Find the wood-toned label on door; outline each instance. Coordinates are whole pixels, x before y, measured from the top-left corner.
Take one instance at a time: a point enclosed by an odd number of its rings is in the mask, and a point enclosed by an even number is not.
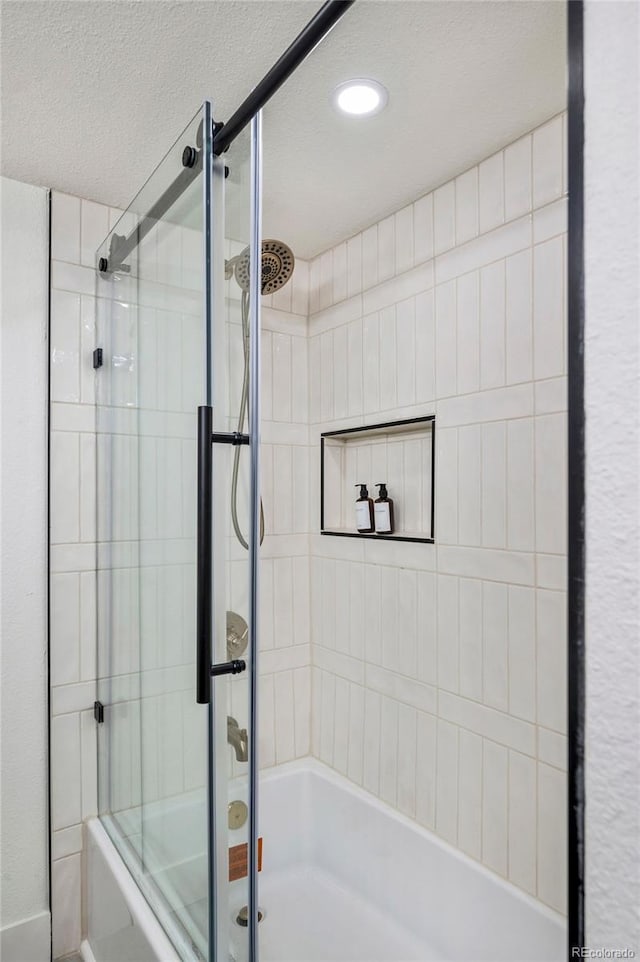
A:
[[[229,881],[231,882],[248,876],[248,842],[231,847],[229,850]],[[263,840],[261,836],[258,840],[258,871],[262,871],[262,846]]]

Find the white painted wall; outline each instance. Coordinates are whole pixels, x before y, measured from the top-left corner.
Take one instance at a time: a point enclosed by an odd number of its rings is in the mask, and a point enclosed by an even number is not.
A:
[[[587,585],[586,896],[587,945],[640,950],[640,492],[640,297],[639,90],[640,8],[637,3],[588,2],[585,9],[585,208],[586,328],[585,361],[587,471],[586,479]]]
[[[47,646],[46,623],[47,601],[47,416],[48,192],[44,190],[4,178],[0,179],[2,296],[1,301],[2,390],[1,607],[1,750],[2,754],[1,839],[0,955],[7,962],[42,962],[49,957],[47,770]]]

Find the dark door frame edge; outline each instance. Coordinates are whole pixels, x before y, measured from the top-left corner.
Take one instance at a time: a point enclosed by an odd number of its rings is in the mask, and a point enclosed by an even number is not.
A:
[[[567,958],[571,959],[575,950],[584,948],[585,932],[584,904],[585,818],[585,453],[584,366],[584,131],[583,32],[584,0],[567,0],[568,44],[568,305],[568,486],[567,599],[568,795]]]

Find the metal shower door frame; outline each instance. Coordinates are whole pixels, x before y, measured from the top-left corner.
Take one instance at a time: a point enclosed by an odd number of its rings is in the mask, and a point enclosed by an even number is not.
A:
[[[250,747],[249,768],[249,962],[259,962],[258,919],[258,797],[259,775],[258,739],[259,604],[260,500],[260,436],[261,414],[260,394],[261,378],[261,246],[262,224],[262,110],[251,120],[251,179],[250,274],[250,330],[249,411],[250,486],[249,581],[250,585],[249,602],[249,743]]]
[[[225,166],[215,152],[215,128],[211,102],[206,100],[203,106],[203,250],[205,275],[203,312],[206,343],[206,405],[198,410],[207,431],[203,439],[209,466],[199,484],[199,497],[209,499],[198,528],[209,563],[205,572],[208,583],[200,585],[206,594],[200,595],[198,605],[205,607],[203,636],[199,638],[200,657],[199,700],[203,690],[202,665],[208,672],[208,812],[208,938],[210,962],[229,957],[228,929],[222,920],[227,919],[228,855],[226,836],[220,836],[227,805],[226,780],[220,777],[220,760],[225,758],[226,692],[215,679],[222,674],[236,674],[233,664],[215,665],[215,657],[222,649],[216,630],[220,612],[225,610],[218,568],[225,563],[220,539],[225,537],[223,529],[215,530],[229,508],[214,491],[216,444],[229,442],[229,436],[211,431],[215,409],[225,412],[224,395],[226,383],[219,366],[226,364],[226,354],[216,350],[215,331],[224,322],[225,212]],[[249,747],[248,938],[249,962],[259,962],[258,927],[258,701],[260,497],[259,474],[260,470],[261,266],[262,142],[261,112],[251,120],[250,155],[250,229],[249,252],[250,276],[249,298],[250,304],[249,411],[248,443],[250,460],[248,602],[249,649],[247,655],[249,679],[248,734]]]

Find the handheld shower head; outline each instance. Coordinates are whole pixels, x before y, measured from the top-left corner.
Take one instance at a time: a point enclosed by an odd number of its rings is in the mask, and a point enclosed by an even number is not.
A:
[[[233,274],[242,291],[241,306],[244,359],[244,373],[238,425],[238,433],[243,434],[248,398],[249,374],[249,328],[250,250],[248,246],[242,253],[225,262],[225,278],[230,279]],[[268,295],[283,287],[291,277],[294,269],[295,259],[292,250],[280,240],[268,239],[261,243],[261,294]],[[236,445],[234,455],[231,492],[231,511],[233,526],[239,542],[247,550],[248,543],[243,536],[238,519],[237,502],[239,463],[241,447]],[[262,500],[260,500],[260,545],[264,537],[264,518]]]
[[[289,247],[281,241],[272,239],[267,239],[262,242],[261,249],[262,256],[261,269],[261,293],[265,296],[276,291],[287,283],[293,272],[295,264],[295,259],[293,253]],[[243,291],[248,292],[250,283],[250,255],[248,246],[238,257],[235,261],[234,270],[237,282]]]

